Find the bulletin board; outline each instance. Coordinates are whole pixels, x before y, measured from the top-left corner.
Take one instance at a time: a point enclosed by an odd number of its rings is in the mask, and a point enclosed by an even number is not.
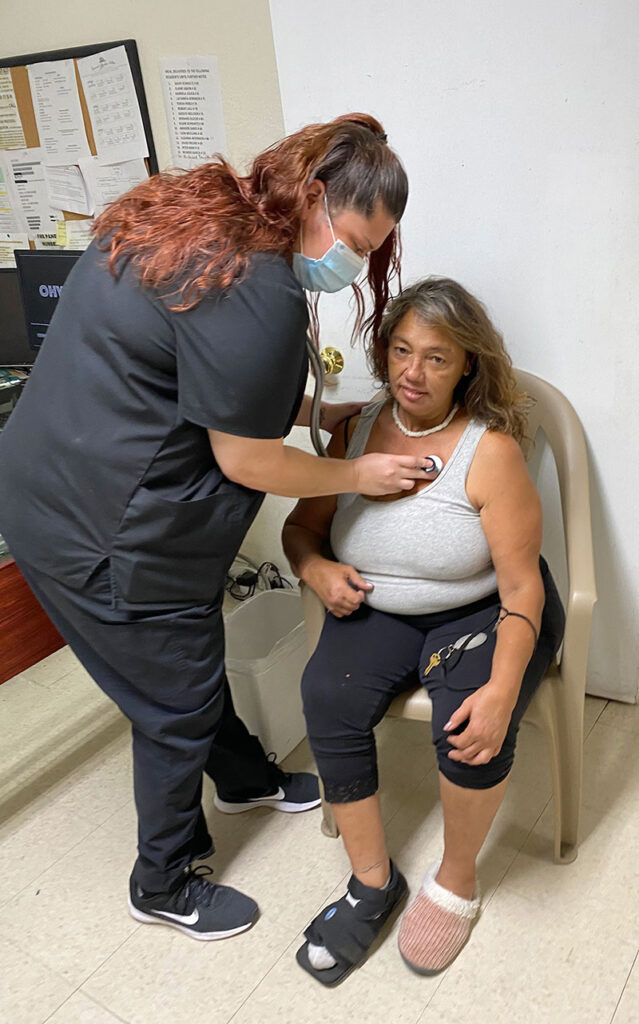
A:
[[[136,42],[129,39],[17,56],[0,59],[0,69],[9,69],[10,76],[24,136],[24,149],[30,149],[41,145],[28,70],[28,66],[46,62],[73,60],[77,90],[89,151],[93,157],[98,156],[94,127],[91,120],[90,111],[77,62],[81,58],[88,57],[123,46],[127,57],[144,132],[148,154],[144,159],[147,174],[157,173],[158,167]],[[64,221],[91,219],[91,215],[83,214],[66,210],[60,205]],[[12,152],[11,148],[3,149],[0,145],[0,153],[6,156]],[[33,248],[34,244],[31,238],[29,244]],[[128,190],[129,184],[122,191]]]

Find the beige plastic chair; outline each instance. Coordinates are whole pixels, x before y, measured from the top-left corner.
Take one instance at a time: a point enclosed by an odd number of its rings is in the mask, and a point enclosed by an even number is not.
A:
[[[546,737],[551,763],[554,803],[554,858],[557,863],[568,864],[577,857],[583,757],[583,722],[587,660],[593,607],[596,601],[590,508],[587,450],[580,421],[566,397],[549,383],[525,371],[515,370],[519,386],[536,402],[529,415],[529,436],[535,438],[539,430],[543,431],[554,456],[561,500],[568,572],[568,595],[566,605],[566,628],[560,663],[552,665],[534,697],[524,719],[541,728]],[[431,702],[424,688],[420,687],[401,695],[392,702],[388,715],[427,722],[431,720]],[[310,654],[314,651],[323,625],[325,610],[317,595],[309,587],[302,585],[302,597]],[[339,834],[330,805],[323,801],[322,831],[333,838]]]

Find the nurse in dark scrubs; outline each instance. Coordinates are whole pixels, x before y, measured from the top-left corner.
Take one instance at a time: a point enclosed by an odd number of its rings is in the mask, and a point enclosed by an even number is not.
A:
[[[230,813],[266,805],[289,811],[305,810],[319,803],[317,778],[305,773],[287,774],[277,767],[235,714],[224,669],[223,586],[225,575],[267,492],[299,498],[354,491],[375,496],[411,488],[427,463],[406,456],[369,455],[350,461],[320,459],[283,443],[293,424],[308,424],[306,333],[308,324],[306,291],[335,291],[352,283],[366,265],[374,309],[365,327],[375,336],[397,262],[396,229],[407,199],[407,179],[377,120],[360,113],[303,129],[257,157],[248,176],[240,177],[223,159],[183,173],[155,175],[110,205],[97,221],[95,239],[69,277],[28,385],[0,440],[0,529],[34,593],[86,669],[131,721],[139,854],[131,874],[129,908],[136,920],[174,926],[198,939],[220,939],[250,927],[259,912],[254,899],[205,878],[208,868],[191,866],[214,851],[201,805],[203,771],[215,781],[217,807]],[[324,427],[333,428],[350,409],[325,405]]]

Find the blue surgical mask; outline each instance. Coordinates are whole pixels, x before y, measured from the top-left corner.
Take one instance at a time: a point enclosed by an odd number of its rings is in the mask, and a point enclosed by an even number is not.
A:
[[[325,194],[324,199],[328,221],[334,243],[320,259],[313,259],[297,252],[293,254],[293,271],[304,289],[312,291],[336,292],[353,283],[365,265],[365,259],[357,254],[343,242],[335,237]],[[303,242],[300,228],[300,244],[303,248]]]

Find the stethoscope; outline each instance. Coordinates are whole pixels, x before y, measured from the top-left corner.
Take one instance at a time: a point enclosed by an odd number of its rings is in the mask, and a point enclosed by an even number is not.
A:
[[[320,427],[320,412],[325,380],[325,374],[323,362],[319,352],[311,337],[307,333],[306,338],[306,346],[314,378],[314,392],[311,405],[310,428],[311,439],[317,455],[321,457],[329,457],[321,438]]]

